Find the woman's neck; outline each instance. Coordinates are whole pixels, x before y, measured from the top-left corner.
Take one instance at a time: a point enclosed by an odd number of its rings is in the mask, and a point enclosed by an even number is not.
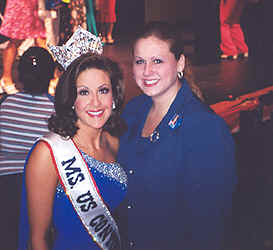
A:
[[[89,148],[89,151],[94,150],[92,151],[99,150],[102,146],[103,148],[103,133],[102,129],[100,130],[88,131],[84,131],[80,129],[79,129],[76,134],[73,138],[77,145],[78,144],[85,148]]]
[[[74,142],[81,151],[94,158],[97,160],[104,162],[115,162],[115,160],[119,144],[119,143],[118,139],[111,136],[108,132],[101,130],[97,131],[97,133],[90,133],[90,131],[86,132],[85,132],[81,130],[72,138]]]
[[[175,99],[178,92],[181,87],[181,84],[177,84],[176,86],[173,86],[172,91],[169,90],[168,92],[164,93],[161,95],[156,97],[152,97],[153,103],[153,104],[146,118],[143,129],[142,130],[142,137],[149,137],[160,123],[167,113],[171,105]]]
[[[168,90],[164,93],[159,96],[152,97],[153,104],[151,109],[153,112],[160,113],[166,113],[171,105],[175,99],[178,92],[182,85],[179,83]]]

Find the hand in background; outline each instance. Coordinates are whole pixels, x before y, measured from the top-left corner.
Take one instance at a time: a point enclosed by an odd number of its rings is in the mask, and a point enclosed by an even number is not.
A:
[[[45,20],[47,18],[51,18],[51,12],[48,10],[43,9],[39,9],[38,12],[38,16],[41,20]]]

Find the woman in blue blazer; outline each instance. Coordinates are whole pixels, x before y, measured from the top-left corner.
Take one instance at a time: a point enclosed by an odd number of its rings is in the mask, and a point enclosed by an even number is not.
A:
[[[159,250],[173,249],[182,250],[218,250],[223,249],[224,238],[232,207],[232,194],[235,188],[236,180],[233,139],[225,122],[205,105],[201,100],[201,95],[192,79],[188,63],[183,53],[183,44],[180,33],[170,24],[156,22],[147,25],[142,33],[138,34],[133,47],[133,70],[135,81],[144,94],[135,98],[128,103],[124,111],[123,115],[128,125],[127,133],[121,138],[118,159],[121,164],[127,168],[128,182],[128,201],[126,208],[128,215],[128,231],[127,249],[150,250],[154,249]]]

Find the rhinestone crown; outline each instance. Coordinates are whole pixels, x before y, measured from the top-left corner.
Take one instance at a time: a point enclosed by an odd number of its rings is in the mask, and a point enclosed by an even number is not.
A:
[[[68,41],[64,45],[60,46],[52,46],[48,45],[49,49],[55,58],[63,67],[66,70],[69,65],[77,58],[83,54],[85,54],[89,52],[97,54],[102,54],[103,50],[103,45],[100,38],[84,29],[79,26],[77,29]]]

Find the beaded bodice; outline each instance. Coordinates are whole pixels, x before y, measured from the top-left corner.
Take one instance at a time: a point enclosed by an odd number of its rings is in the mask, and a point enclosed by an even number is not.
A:
[[[111,179],[115,180],[121,184],[127,186],[127,176],[125,172],[122,168],[117,162],[113,163],[107,163],[99,161],[88,155],[83,152],[81,152],[91,171],[92,167],[95,171],[97,171],[101,173],[107,177]]]
[[[92,157],[82,151],[80,151],[83,157],[86,162],[88,167],[96,182],[99,187],[107,184],[109,187],[109,185],[113,185],[120,189],[124,191],[125,190],[127,189],[127,176],[125,172],[118,162],[110,163],[108,163],[99,161]],[[57,197],[63,194],[64,192],[63,188],[61,184],[60,183],[57,187],[56,191]]]

